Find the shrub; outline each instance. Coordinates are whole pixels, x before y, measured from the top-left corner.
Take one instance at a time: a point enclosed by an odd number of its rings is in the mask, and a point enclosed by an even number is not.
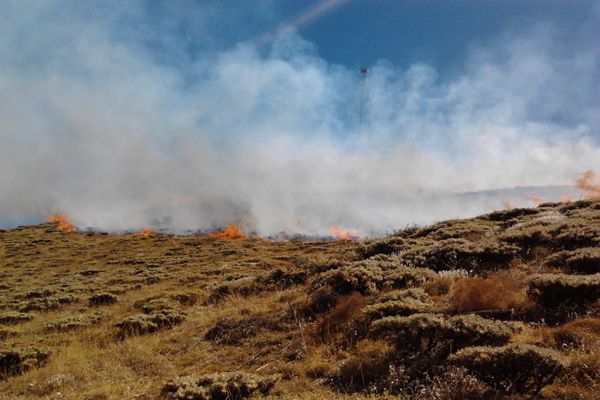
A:
[[[358,251],[359,255],[362,259],[367,259],[376,255],[382,254],[387,255],[399,252],[404,250],[404,246],[405,242],[402,238],[392,236],[388,238],[379,240],[372,241],[364,244]]]
[[[414,398],[416,400],[495,400],[499,398],[498,392],[464,368],[453,366],[447,366],[437,375],[431,378],[430,382],[426,386],[422,388]]]
[[[553,308],[566,302],[582,304],[594,302],[600,298],[600,274],[582,276],[559,274],[543,274],[532,278],[529,283],[529,294],[541,305],[548,308]]]
[[[67,294],[65,295],[58,295],[42,298],[35,297],[30,300],[21,302],[17,306],[17,310],[21,312],[38,311],[42,311],[57,310],[61,308],[64,304],[68,304],[76,302],[80,299],[72,295]]]
[[[388,344],[382,341],[363,340],[357,344],[356,348],[351,357],[344,361],[339,370],[332,378],[332,384],[339,389],[346,392],[353,392],[362,390],[373,391],[381,391],[372,386],[386,376],[389,372],[390,357],[394,354]]]
[[[434,313],[442,311],[441,307],[432,303],[426,303],[418,300],[410,299],[398,300],[372,304],[366,307],[365,311],[369,318],[374,319],[390,316],[406,316],[418,313]]]
[[[471,242],[464,239],[447,239],[435,243],[420,250],[417,249],[407,253],[404,257],[412,260],[414,266],[430,268],[435,271],[464,269],[477,271],[482,270],[494,270],[500,268],[506,267],[509,263],[517,254],[520,249],[519,247],[508,243],[500,242],[489,239],[476,242]]]
[[[414,314],[408,317],[387,317],[372,322],[371,331],[376,337],[385,337],[393,339],[396,343],[397,349],[402,350],[404,346],[408,346],[408,350],[428,352],[434,357],[444,358],[451,352],[463,347],[477,345],[500,345],[508,342],[514,332],[514,328],[505,322],[489,320],[476,315],[462,315],[449,318],[440,314]]]
[[[42,366],[49,356],[50,355],[46,352],[34,347],[16,347],[10,348],[0,349],[0,381],[10,376],[20,374],[32,368]]]
[[[449,357],[450,363],[464,367],[489,384],[508,393],[523,393],[533,395],[537,394],[543,386],[552,383],[557,376],[565,370],[567,364],[562,356],[557,352],[531,345],[517,344],[510,344],[502,347],[490,347],[486,346],[466,348]]]
[[[45,324],[45,331],[52,331],[64,332],[76,330],[81,328],[93,325],[99,323],[104,316],[104,314],[98,313],[84,315],[70,316],[58,319]]]
[[[274,315],[259,315],[238,320],[230,318],[219,318],[212,327],[205,333],[204,338],[218,343],[232,345],[237,345],[244,339],[254,337],[264,330],[280,330],[284,329],[285,316]]]
[[[111,293],[101,293],[99,294],[95,294],[90,297],[88,301],[90,306],[97,306],[113,304],[117,302],[119,298],[115,295]]]
[[[33,316],[30,314],[11,311],[0,313],[0,325],[5,325],[16,324],[29,321],[33,319]]]
[[[346,338],[352,340],[351,335],[347,335],[349,329],[352,333],[356,334],[352,326],[353,322],[360,318],[362,311],[366,304],[363,296],[358,293],[353,293],[349,295],[341,297],[334,308],[333,308],[320,319],[316,327],[316,332],[323,340],[328,341],[339,333],[343,333]]]
[[[405,289],[393,290],[389,292],[383,294],[376,300],[381,303],[389,301],[410,300],[415,300],[423,302],[429,301],[429,296],[423,288],[411,288]]]
[[[575,273],[594,274],[600,272],[600,247],[595,247],[593,248],[581,248],[568,254],[565,262],[570,271]]]
[[[328,271],[319,275],[312,287],[319,287],[323,285],[329,285],[337,292],[341,294],[345,294],[355,291],[365,294],[371,294],[383,289],[398,289],[417,286],[420,286],[427,281],[435,278],[436,274],[431,270],[423,268],[412,268],[400,265],[396,262],[388,261],[380,261],[368,260],[354,263],[345,267]]]
[[[263,376],[240,372],[224,372],[198,376],[185,376],[176,378],[169,381],[164,385],[162,391],[166,394],[169,399],[176,400],[239,400],[248,398],[257,392],[263,395],[267,394],[277,381],[277,377],[271,376]]]
[[[124,319],[116,323],[115,326],[119,329],[118,336],[123,337],[143,334],[155,332],[159,330],[169,328],[181,323],[185,320],[185,313],[170,309],[166,309],[148,314],[139,314],[124,318]]]
[[[503,271],[492,274],[486,278],[476,277],[469,277],[461,279],[455,282],[450,299],[451,308],[459,312],[500,311],[518,312],[523,310],[530,306],[530,302],[527,295],[526,284],[523,279],[518,279],[514,272],[508,271]]]

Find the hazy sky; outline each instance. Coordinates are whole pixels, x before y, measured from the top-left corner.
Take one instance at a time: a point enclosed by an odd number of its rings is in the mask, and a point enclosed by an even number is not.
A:
[[[65,213],[76,225],[111,230],[159,227],[175,231],[215,228],[232,221],[263,235],[281,232],[324,234],[332,224],[357,229],[362,233],[381,232],[411,223],[482,213],[502,203],[450,201],[448,194],[516,186],[569,184],[583,170],[600,170],[600,56],[599,51],[600,1],[421,1],[379,0],[277,1],[64,1],[4,0],[0,6],[0,226],[40,221],[53,212]],[[369,78],[363,86],[357,68],[370,66]]]

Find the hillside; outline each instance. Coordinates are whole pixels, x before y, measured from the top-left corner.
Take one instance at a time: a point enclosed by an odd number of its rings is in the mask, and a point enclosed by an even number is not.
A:
[[[382,398],[431,399],[515,399],[537,397],[549,399],[598,399],[600,390],[600,200],[564,203],[546,203],[534,208],[504,210],[469,219],[444,221],[431,226],[405,229],[385,238],[359,241],[277,241],[222,235],[179,236],[153,233],[115,235],[98,232],[74,232],[62,221],[0,231],[0,399],[231,399],[253,397],[293,399]]]

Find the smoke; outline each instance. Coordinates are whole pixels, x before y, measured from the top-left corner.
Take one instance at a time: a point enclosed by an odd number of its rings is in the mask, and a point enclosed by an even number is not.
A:
[[[356,230],[363,235],[443,218],[473,215],[502,204],[466,199],[454,194],[514,186],[570,184],[582,170],[600,170],[599,55],[592,37],[566,44],[558,30],[548,24],[508,33],[483,47],[473,48],[460,73],[442,78],[433,66],[418,63],[403,70],[383,60],[372,67],[366,86],[365,118],[359,122],[360,76],[356,71],[324,61],[313,46],[292,30],[282,30],[268,47],[250,40],[225,49],[215,49],[209,31],[197,27],[198,46],[190,57],[172,31],[162,32],[161,43],[168,43],[169,52],[161,52],[131,27],[131,20],[148,32],[149,23],[143,9],[115,3],[108,10],[66,7],[62,3],[5,1],[0,7],[0,225],[39,221],[52,213],[65,213],[76,226],[113,230],[159,227],[175,231],[216,228],[230,222],[241,223],[245,230],[267,235],[285,231],[289,233],[327,234],[330,226]],[[179,10],[164,15],[167,26],[175,25],[183,13]],[[193,6],[201,26],[211,13]]]

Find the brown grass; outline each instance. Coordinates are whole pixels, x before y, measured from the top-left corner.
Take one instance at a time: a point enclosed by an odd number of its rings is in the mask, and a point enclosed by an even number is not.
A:
[[[520,312],[528,308],[531,304],[527,295],[526,284],[521,274],[511,271],[498,271],[485,278],[479,277],[468,277],[455,282],[452,293],[450,297],[450,302],[455,311],[462,312],[493,311],[495,310]]]

